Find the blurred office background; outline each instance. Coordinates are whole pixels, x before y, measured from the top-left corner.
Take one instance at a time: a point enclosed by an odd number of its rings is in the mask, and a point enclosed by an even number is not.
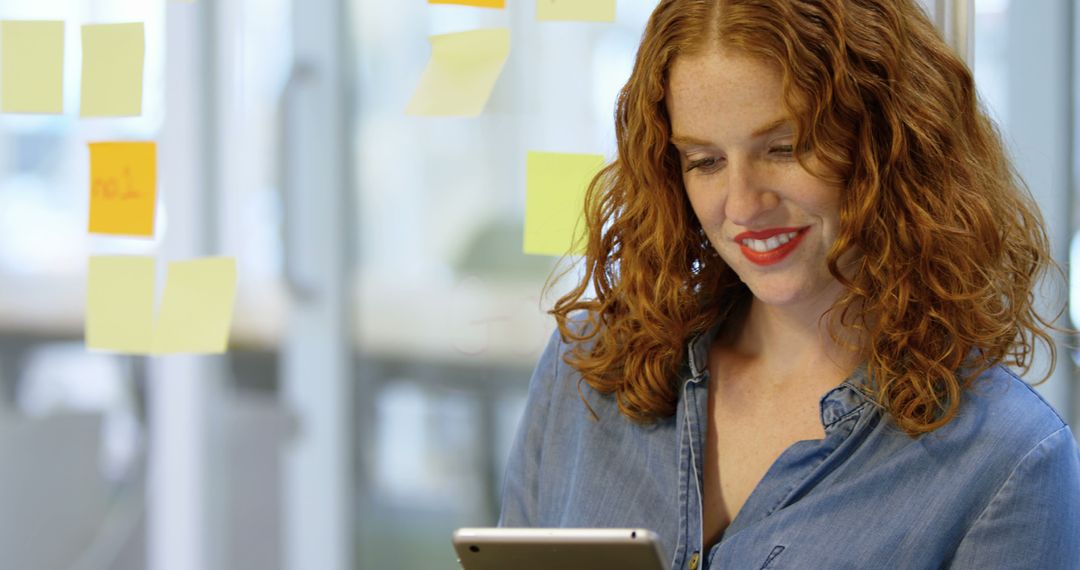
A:
[[[557,260],[521,254],[525,155],[528,150],[614,154],[612,112],[615,93],[625,80],[653,0],[619,0],[616,24],[536,23],[531,0],[509,0],[507,11],[430,5],[424,0],[198,0],[193,4],[148,0],[3,0],[0,19],[59,19],[67,22],[64,116],[0,116],[0,568],[43,570],[449,569],[457,567],[449,541],[452,528],[495,524],[503,463],[523,405],[530,370],[553,327],[540,289]],[[971,52],[979,88],[1047,217],[1058,262],[1069,268],[1070,240],[1080,225],[1076,181],[1076,11],[1071,0],[975,0]],[[216,253],[237,257],[240,281],[230,352],[223,356],[136,357],[89,353],[82,345],[83,286],[88,254],[153,253],[162,261]],[[486,27],[510,27],[512,52],[484,114],[473,119],[405,117],[403,110],[429,57],[428,35]],[[153,241],[92,237],[86,231],[87,141],[158,140],[161,226]],[[79,24],[145,21],[147,38],[144,116],[126,119],[78,119]],[[1075,354],[1063,347],[1056,374],[1038,389],[1075,424],[1078,419]],[[951,0],[923,0],[947,28],[954,13]],[[1041,292],[1048,307],[1080,288],[1080,275],[1067,287]]]

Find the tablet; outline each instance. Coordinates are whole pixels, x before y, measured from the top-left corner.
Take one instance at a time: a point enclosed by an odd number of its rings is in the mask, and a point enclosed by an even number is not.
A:
[[[612,568],[623,570],[670,570],[655,532],[643,529],[472,528],[461,528],[453,533],[453,543],[463,570],[594,570]]]

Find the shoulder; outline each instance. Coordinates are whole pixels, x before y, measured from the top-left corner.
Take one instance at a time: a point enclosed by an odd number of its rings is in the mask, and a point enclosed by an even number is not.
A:
[[[611,398],[597,393],[583,380],[581,374],[567,361],[575,352],[584,353],[591,349],[592,340],[580,341],[564,338],[560,330],[556,327],[538,361],[529,385],[529,397],[532,406],[541,406],[546,409],[546,416],[570,414],[575,415],[589,416],[588,409],[582,399],[583,395],[597,413],[605,410]],[[567,323],[569,329],[577,333],[584,333],[589,327],[596,326],[585,312],[572,314]]]
[[[572,354],[576,349],[588,349],[587,344],[573,341],[564,337],[560,329],[556,326],[551,334],[545,347],[537,362],[530,384],[530,393],[539,391],[549,393],[579,378],[574,369],[567,361],[568,356]],[[586,315],[576,313],[568,320],[567,324],[571,331],[580,332],[587,330],[588,322]]]
[[[1051,434],[1068,425],[1063,418],[1034,388],[1005,366],[997,365],[986,371],[978,377],[964,394],[958,417],[959,427],[978,428],[985,434],[1025,449],[1029,449]]]
[[[959,418],[954,433],[978,433],[964,463],[972,467],[963,488],[981,490],[973,504],[979,509],[970,511],[966,531],[956,550],[950,568],[1058,568],[1073,567],[1080,534],[1080,449],[1065,421],[1034,389],[1007,368],[999,366],[982,375],[966,399],[967,413]]]
[[[961,404],[955,417],[946,425],[919,438],[921,447],[932,456],[941,457],[946,454],[979,471],[1006,476],[1022,462],[1028,454],[1054,435],[1069,431],[1066,422],[1038,392],[1008,368],[998,365],[982,373],[963,394]],[[1061,453],[1076,453],[1066,446],[1062,448]]]
[[[871,479],[888,486],[922,517],[942,517],[942,527],[956,532],[938,537],[950,543],[959,542],[966,532],[971,546],[1000,542],[1001,533],[986,540],[976,538],[989,521],[1008,526],[1026,518],[1045,521],[1021,526],[1046,527],[1045,520],[1066,520],[1080,512],[1080,451],[1065,420],[1029,385],[1005,366],[996,366],[980,374],[963,393],[955,417],[934,431],[910,438],[889,418],[879,424],[871,440],[876,444],[867,448],[873,459],[867,465],[889,467],[880,471],[883,479]],[[993,564],[950,566],[957,568],[1005,567]],[[1003,534],[1016,533],[1015,528]]]

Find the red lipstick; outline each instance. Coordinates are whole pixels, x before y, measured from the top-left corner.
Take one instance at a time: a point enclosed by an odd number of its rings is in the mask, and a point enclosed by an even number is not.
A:
[[[805,234],[808,227],[802,228],[774,228],[766,230],[744,232],[736,235],[734,239],[739,246],[744,256],[750,261],[760,266],[765,266],[778,263],[782,260],[796,248]],[[742,243],[744,239],[764,240],[779,235],[794,232],[799,232],[790,241],[766,252],[755,251]]]
[[[751,239],[764,240],[777,235],[794,232],[799,232],[807,228],[788,227],[790,228],[773,228],[764,230],[743,232],[733,237],[736,242],[740,242],[744,239],[750,238]]]

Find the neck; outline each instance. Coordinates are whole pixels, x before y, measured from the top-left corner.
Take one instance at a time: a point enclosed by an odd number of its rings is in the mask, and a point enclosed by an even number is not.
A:
[[[773,306],[767,305],[753,298],[742,322],[736,325],[731,347],[746,358],[753,360],[769,369],[782,373],[795,373],[801,369],[819,370],[830,369],[846,374],[851,372],[862,360],[860,352],[856,347],[862,346],[858,332],[849,328],[837,329],[837,341],[829,333],[829,318],[824,316],[839,294],[828,299],[796,306]]]

